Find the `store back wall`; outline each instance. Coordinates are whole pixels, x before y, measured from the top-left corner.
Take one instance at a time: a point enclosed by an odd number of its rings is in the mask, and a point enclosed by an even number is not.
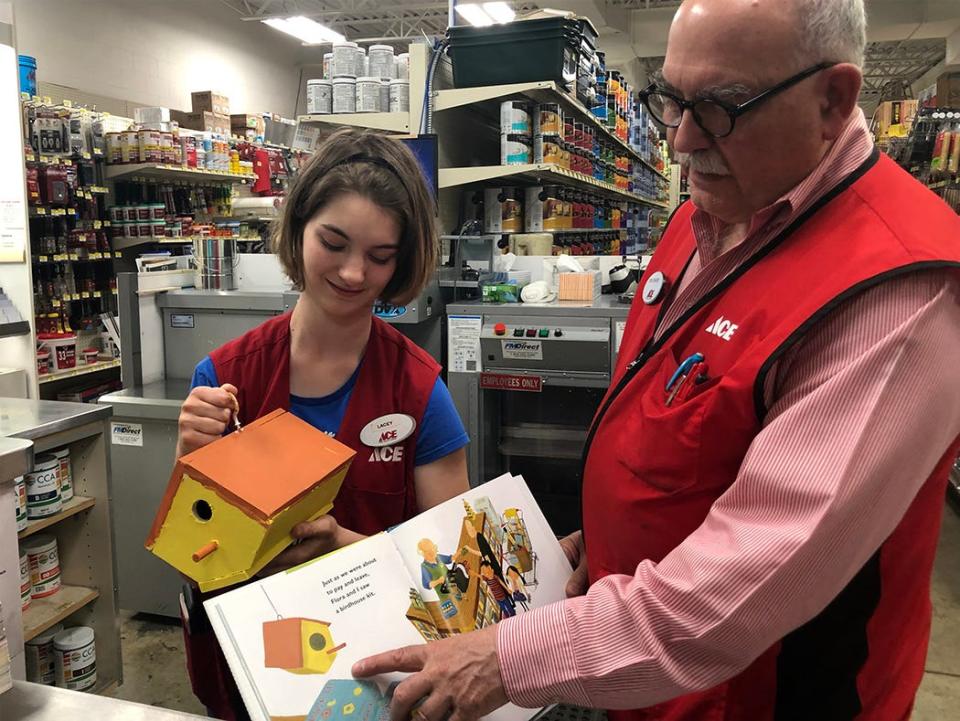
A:
[[[190,91],[213,89],[224,92],[230,99],[231,113],[274,111],[289,117],[294,115],[298,88],[298,44],[259,23],[241,21],[239,15],[220,2],[208,0],[14,0],[18,51],[37,58],[39,80],[138,103],[190,110]]]

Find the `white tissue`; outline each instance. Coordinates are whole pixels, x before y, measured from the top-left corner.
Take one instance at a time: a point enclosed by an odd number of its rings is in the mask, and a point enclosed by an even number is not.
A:
[[[494,272],[510,272],[514,266],[517,259],[517,256],[513,253],[507,253],[502,255],[494,257],[493,268]]]
[[[544,281],[536,281],[525,286],[521,291],[521,300],[526,303],[548,303],[556,299],[557,294],[551,290],[548,284]]]
[[[559,272],[584,272],[583,266],[574,258],[565,254],[561,254],[557,260],[557,268]]]

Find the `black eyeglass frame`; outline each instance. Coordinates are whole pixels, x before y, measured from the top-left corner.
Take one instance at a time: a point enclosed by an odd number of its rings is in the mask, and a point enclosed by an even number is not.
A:
[[[678,128],[682,122],[684,112],[690,109],[698,126],[711,137],[718,139],[728,137],[736,127],[736,120],[746,113],[793,86],[821,71],[840,64],[835,62],[823,62],[810,67],[740,104],[731,104],[723,101],[706,98],[689,101],[657,87],[655,82],[639,93],[640,99],[658,122],[669,128]],[[697,104],[708,102],[718,106],[726,112],[730,120],[730,129],[724,134],[716,134],[705,127],[696,108]],[[660,95],[670,99],[680,107],[680,119],[674,126],[664,122],[650,106],[649,98],[653,95]]]

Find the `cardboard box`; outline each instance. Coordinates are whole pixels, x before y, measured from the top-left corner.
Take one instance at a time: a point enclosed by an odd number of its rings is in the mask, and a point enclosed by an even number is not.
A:
[[[878,114],[877,138],[895,137],[905,137],[909,132],[918,109],[918,100],[901,100],[899,101],[887,101],[881,104]]]
[[[262,115],[250,114],[234,114],[230,116],[231,126],[231,133],[251,140],[258,137],[262,138],[265,133],[265,125]]]
[[[171,119],[171,112],[169,108],[158,106],[145,107],[135,108],[134,117],[135,123],[151,128],[156,125],[158,128],[161,123],[169,123]]]
[[[221,115],[209,112],[193,112],[185,115],[184,119],[179,121],[181,127],[194,130],[209,132],[225,135],[229,135],[231,129],[229,116],[225,115]]]
[[[193,113],[209,112],[220,115],[229,115],[229,99],[224,95],[215,91],[201,91],[191,93],[191,100]]]
[[[601,296],[602,273],[598,270],[592,270],[578,273],[560,273],[558,277],[558,301],[593,301]]]
[[[940,76],[937,81],[937,107],[946,108],[960,108],[960,72],[955,72],[951,73],[946,73]]]

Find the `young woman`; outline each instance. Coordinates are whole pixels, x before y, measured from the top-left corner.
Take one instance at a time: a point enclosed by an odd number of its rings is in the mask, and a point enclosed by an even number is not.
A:
[[[372,133],[347,129],[331,134],[289,190],[274,247],[286,274],[301,293],[293,312],[272,319],[213,352],[195,368],[192,391],[183,405],[179,420],[178,454],[185,454],[218,438],[232,427],[234,413],[243,424],[283,407],[357,451],[331,515],[295,527],[292,534],[296,542],[265,569],[267,573],[302,562],[392,526],[468,489],[464,447],[468,440],[447,388],[439,377],[440,367],[428,354],[371,313],[377,299],[403,304],[418,295],[436,265],[436,239],[433,202],[415,157],[401,142]],[[243,706],[212,634],[190,619],[187,657],[195,692],[213,716],[226,720],[246,718]],[[385,447],[368,434],[391,417],[396,434]]]

